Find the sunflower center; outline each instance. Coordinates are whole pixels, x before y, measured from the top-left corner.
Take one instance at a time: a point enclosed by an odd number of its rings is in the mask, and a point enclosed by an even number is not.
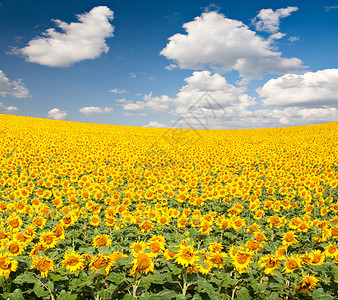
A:
[[[52,241],[54,240],[52,236],[47,236],[44,240],[44,242],[48,245],[49,245],[54,242]]]
[[[76,266],[74,265],[78,264],[78,262],[79,262],[77,258],[72,258],[68,261],[68,265],[72,266]]]
[[[328,250],[329,253],[331,254],[335,253],[335,252],[337,248],[335,247],[330,247]]]
[[[143,271],[147,269],[150,265],[150,259],[147,255],[143,255],[141,254],[138,259],[137,264],[137,266],[138,270]]]
[[[10,244],[9,251],[10,253],[15,254],[19,252],[20,250],[20,248],[18,244],[12,244],[11,246]]]
[[[16,219],[13,220],[9,222],[9,223],[12,228],[15,228],[19,227],[19,221]]]
[[[277,265],[277,261],[274,260],[270,258],[267,260],[267,264],[269,268],[273,268]]]
[[[101,237],[103,238],[99,238],[97,241],[97,245],[100,246],[105,246],[107,242],[105,237]]]
[[[42,263],[38,265],[38,269],[43,272],[44,272],[48,271],[50,267],[50,263],[49,262],[44,260],[45,261],[40,262]]]
[[[320,256],[316,255],[315,255],[312,261],[312,263],[316,263],[320,262]]]
[[[287,265],[288,269],[293,270],[291,269],[296,269],[298,266],[297,262],[293,260],[289,261],[288,260]]]
[[[292,235],[288,235],[285,237],[285,241],[290,242],[294,241],[293,240],[293,236]]]
[[[239,254],[237,257],[237,262],[240,264],[245,264],[247,262],[249,255],[247,254]]]
[[[10,264],[5,261],[7,260],[3,259],[0,261],[0,269],[4,270],[8,270],[10,268]]]

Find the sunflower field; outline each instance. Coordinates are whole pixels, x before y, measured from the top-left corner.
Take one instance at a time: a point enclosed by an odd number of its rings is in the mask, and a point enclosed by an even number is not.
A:
[[[246,299],[338,299],[338,123],[268,129],[232,130],[196,130],[147,128],[80,123],[4,115],[0,115],[0,299]]]

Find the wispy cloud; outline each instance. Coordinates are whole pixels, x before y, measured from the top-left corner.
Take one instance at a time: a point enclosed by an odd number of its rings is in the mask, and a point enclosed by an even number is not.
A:
[[[17,98],[27,98],[31,97],[31,96],[28,89],[26,88],[22,82],[22,78],[11,82],[2,70],[0,70],[0,94],[2,97],[6,97],[7,95],[11,95]]]
[[[108,91],[115,94],[119,94],[128,93],[128,91],[121,89],[123,90],[119,89],[116,88]]]
[[[338,9],[338,6],[326,6],[324,7],[325,11],[326,12],[327,12],[331,10]]]
[[[90,107],[85,107],[78,109],[80,110],[78,111],[87,116],[92,115],[100,114],[111,113],[113,110],[113,108],[107,107],[103,108],[98,106],[92,106]]]

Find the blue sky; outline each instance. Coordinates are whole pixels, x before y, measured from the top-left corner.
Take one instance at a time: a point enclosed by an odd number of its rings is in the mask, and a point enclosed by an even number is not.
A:
[[[0,113],[98,123],[139,126],[168,127],[179,124],[193,128],[257,128],[302,125],[338,121],[338,1],[177,1],[164,2],[156,1],[48,1],[0,0]]]

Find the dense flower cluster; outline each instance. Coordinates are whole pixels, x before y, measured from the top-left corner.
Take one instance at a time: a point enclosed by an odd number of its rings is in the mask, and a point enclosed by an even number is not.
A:
[[[232,274],[263,274],[269,276],[297,274],[290,282],[295,292],[307,293],[320,284],[320,267],[327,265],[331,271],[338,262],[338,123],[288,128],[251,130],[199,131],[198,135],[194,130],[174,134],[174,130],[100,125],[0,115],[0,277],[6,278],[22,269],[30,269],[45,278],[58,271],[78,275],[82,272],[95,272],[108,276],[121,261],[130,263],[123,266],[127,276],[142,276],[157,272],[165,265],[174,265],[182,270],[183,279],[191,273],[207,276],[225,268]]]

